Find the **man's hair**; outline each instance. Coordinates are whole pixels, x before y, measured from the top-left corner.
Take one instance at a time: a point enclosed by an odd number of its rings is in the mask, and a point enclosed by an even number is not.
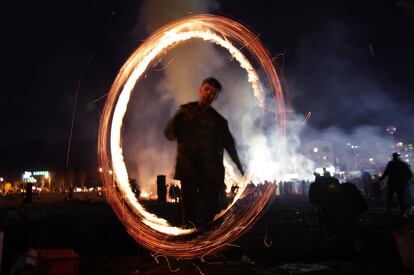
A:
[[[203,84],[207,83],[217,89],[218,92],[220,92],[222,88],[221,84],[220,83],[217,79],[212,77],[209,77],[207,78],[202,81],[202,85],[205,85]]]
[[[398,159],[400,157],[400,153],[396,152],[392,154],[393,159]]]

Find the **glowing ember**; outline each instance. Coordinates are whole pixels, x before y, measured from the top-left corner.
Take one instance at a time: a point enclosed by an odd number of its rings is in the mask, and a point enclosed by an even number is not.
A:
[[[274,193],[275,185],[266,186],[262,196],[257,198],[243,198],[243,192],[255,171],[251,171],[241,180],[239,192],[229,207],[221,213],[222,219],[211,231],[199,233],[194,229],[186,229],[172,226],[165,220],[147,212],[137,200],[129,185],[128,174],[123,158],[122,152],[121,127],[133,87],[154,60],[164,54],[168,50],[182,42],[191,39],[200,39],[214,43],[226,49],[247,73],[249,82],[259,103],[260,107],[264,108],[264,97],[263,88],[258,75],[247,57],[233,45],[240,46],[261,66],[267,77],[266,82],[274,94],[276,112],[282,141],[284,134],[284,101],[278,77],[271,61],[270,55],[254,34],[240,24],[226,18],[212,15],[197,15],[182,19],[167,25],[155,33],[136,50],[121,69],[112,86],[105,105],[101,119],[98,148],[101,166],[103,171],[101,175],[106,188],[108,201],[133,238],[146,248],[160,254],[174,257],[189,258],[199,257],[216,251],[223,248],[243,234],[258,218]],[[235,181],[234,176],[229,169],[226,181]],[[194,235],[180,238],[179,235],[187,235],[193,233]],[[110,160],[107,154],[110,148]]]

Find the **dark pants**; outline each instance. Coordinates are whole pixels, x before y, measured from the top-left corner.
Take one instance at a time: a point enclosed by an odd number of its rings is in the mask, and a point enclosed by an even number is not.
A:
[[[211,180],[207,180],[202,182],[200,193],[201,197],[201,211],[203,219],[208,222],[212,221],[214,217],[221,209],[220,202],[220,198],[222,191],[219,187],[217,181]]]
[[[183,205],[182,218],[183,224],[190,222],[196,225],[196,226],[205,224],[212,221],[214,217],[221,209],[220,198],[224,193],[223,184],[216,180],[206,180],[184,179],[181,182],[183,198]]]
[[[200,210],[199,212],[200,204],[200,196],[199,187],[197,181],[193,179],[181,179],[182,201],[182,220],[183,224],[190,222],[194,224],[198,223],[200,219]]]
[[[395,193],[397,194],[398,201],[401,214],[404,214],[406,209],[405,202],[405,187],[399,187],[401,186],[395,187],[389,185],[388,187],[387,196],[387,210],[390,211],[392,202],[392,199]]]

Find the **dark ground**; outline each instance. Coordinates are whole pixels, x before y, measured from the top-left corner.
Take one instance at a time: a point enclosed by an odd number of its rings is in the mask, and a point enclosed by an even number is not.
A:
[[[0,197],[0,230],[5,231],[5,240],[3,252],[3,267],[2,274],[7,274],[14,261],[30,247],[37,249],[46,248],[73,248],[80,257],[80,274],[167,274],[173,272],[177,274],[281,274],[304,273],[309,270],[308,274],[410,274],[403,267],[393,236],[394,231],[414,225],[414,215],[404,219],[397,214],[389,215],[383,213],[383,200],[369,201],[370,211],[361,216],[357,229],[357,238],[331,234],[325,230],[321,233],[306,197],[277,198],[253,228],[237,242],[249,257],[256,261],[255,266],[239,262],[240,249],[232,248],[222,253],[226,260],[222,256],[210,257],[209,263],[198,260],[181,260],[169,259],[170,269],[165,258],[159,258],[158,264],[148,251],[143,249],[130,238],[104,199],[94,194],[85,195],[77,193],[74,201],[64,201],[63,195],[42,194],[40,198],[35,197],[33,203],[23,205],[21,197]],[[210,262],[223,262],[214,265]]]

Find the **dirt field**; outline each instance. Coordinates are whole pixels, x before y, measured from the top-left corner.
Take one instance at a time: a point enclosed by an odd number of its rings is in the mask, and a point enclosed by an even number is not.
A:
[[[0,230],[5,232],[4,239],[2,274],[7,274],[19,255],[23,254],[30,247],[35,249],[48,248],[73,248],[80,257],[80,274],[167,274],[172,272],[176,274],[284,274],[302,273],[313,274],[409,274],[402,266],[401,259],[395,244],[393,232],[414,224],[414,216],[403,219],[398,215],[385,215],[382,208],[384,202],[380,200],[369,202],[370,208],[369,212],[361,216],[357,229],[357,235],[353,237],[331,234],[325,230],[321,232],[306,197],[277,198],[265,214],[246,235],[237,242],[241,249],[230,249],[217,256],[209,258],[209,263],[198,260],[181,260],[169,259],[169,266],[165,258],[158,258],[158,264],[150,253],[139,246],[128,236],[125,230],[103,198],[95,194],[86,195],[76,193],[74,201],[65,201],[63,195],[51,194],[43,194],[38,197],[34,196],[33,204],[22,204],[22,197],[0,197]],[[254,261],[254,265],[240,262],[240,257],[243,252]],[[265,243],[266,230],[267,238]]]

